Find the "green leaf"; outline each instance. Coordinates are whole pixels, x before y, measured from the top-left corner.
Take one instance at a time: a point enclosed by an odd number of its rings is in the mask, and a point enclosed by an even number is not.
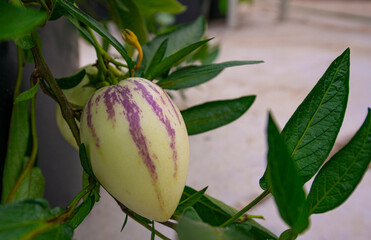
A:
[[[19,94],[17,98],[15,99],[14,104],[16,104],[20,102],[28,100],[34,97],[36,94],[38,90],[39,85],[39,81],[37,81],[37,83],[31,88]]]
[[[294,230],[299,233],[305,230],[309,224],[307,203],[302,181],[298,173],[294,162],[290,155],[290,153],[271,115],[269,115],[268,128],[268,161],[267,174],[269,182],[271,186],[272,195],[273,195],[280,214],[283,220]]]
[[[96,44],[93,39],[89,32],[86,28],[82,23],[72,16],[68,14],[65,14],[66,18],[79,30],[81,36],[88,42],[92,45],[95,46]]]
[[[45,185],[45,180],[40,168],[38,167],[34,167],[30,170],[32,171],[28,170],[25,177],[17,189],[13,198],[12,197],[12,201],[23,200],[29,198],[39,198],[43,197]]]
[[[128,214],[126,214],[123,225],[122,226],[120,231],[122,232],[126,225],[128,220]]]
[[[194,204],[193,207],[197,212],[203,222],[207,223],[213,226],[219,226],[233,216],[239,211],[221,201],[214,198],[206,194],[204,194],[199,201]],[[251,230],[250,230],[248,235],[253,239],[278,239],[275,235],[252,219],[248,219],[244,224],[251,226]],[[186,185],[181,200],[182,201],[191,196],[197,193],[197,191]]]
[[[26,34],[26,35],[18,37],[13,38],[13,39],[17,46],[23,49],[27,50],[32,48],[35,44],[34,40],[32,39],[31,34]]]
[[[79,84],[83,79],[86,73],[85,69],[82,69],[82,70],[70,76],[56,79],[56,80],[58,84],[61,89],[69,89],[73,88]]]
[[[211,240],[217,239],[230,240],[236,240],[240,239],[243,240],[247,239],[246,236],[251,229],[251,226],[241,223],[234,223],[227,227],[223,228],[214,227],[206,223],[204,223],[193,208],[187,208],[184,212],[184,214],[180,217],[179,222],[177,229],[178,236],[180,240],[192,240],[196,239]]]
[[[144,14],[147,18],[151,18],[155,13],[161,12],[165,12],[174,14],[179,13],[185,10],[185,6],[184,6],[179,2],[175,0],[158,0],[154,1],[142,0],[136,0],[135,2],[138,6],[138,7]]]
[[[327,162],[323,166],[315,178],[307,199],[310,213],[323,213],[331,210],[342,204],[351,194],[355,189],[361,180],[367,170],[371,160],[371,108],[368,109],[368,114],[363,124],[352,139]]]
[[[205,132],[225,125],[235,120],[244,114],[249,108],[255,100],[255,96],[245,96],[237,99],[225,100],[209,102],[199,105],[190,108],[185,110],[181,111],[181,113],[184,119],[187,129],[189,135],[193,135]]]
[[[128,55],[125,49],[119,41],[115,38],[100,24],[95,20],[85,13],[79,9],[77,8],[68,1],[66,0],[59,0],[59,2],[63,8],[64,7],[67,11],[67,12],[91,28],[104,38],[120,53],[127,63],[130,68],[133,68],[135,64],[132,60]]]
[[[141,10],[137,5],[137,1],[129,0],[121,1],[123,0],[111,0],[113,1],[108,1],[110,5],[110,13],[114,16],[113,19],[116,23],[119,29],[129,29],[134,32],[137,37],[140,44],[143,45],[148,41],[148,31],[143,18]]]
[[[2,203],[5,203],[17,180],[23,169],[23,160],[25,156],[27,149],[29,137],[29,125],[28,112],[29,102],[25,101],[14,105],[13,106],[10,128],[9,135],[6,158],[4,165],[2,193]]]
[[[54,227],[50,224],[49,220],[55,217],[54,209],[50,209],[47,201],[43,199],[26,199],[28,200],[19,201],[4,205],[0,205],[0,239],[14,240],[23,239],[29,239],[26,237],[36,236],[31,239],[40,240],[49,239],[64,240],[68,240],[72,239],[73,230],[69,226],[56,224]]]
[[[334,144],[339,131],[342,124],[347,104],[349,90],[350,50],[346,49],[339,57],[335,59],[315,86],[296,110],[285,126],[281,133],[298,168],[299,174],[305,182],[314,176],[328,156]],[[264,175],[260,182],[263,189],[267,189]]]
[[[67,16],[68,14],[64,8],[61,5],[59,1],[60,0],[53,0],[53,8],[52,13],[49,19],[50,20],[56,20],[63,16]],[[74,0],[67,0],[72,4],[76,1]]]
[[[149,42],[142,46],[143,54],[143,59],[140,68],[136,70],[136,75],[141,76],[145,72],[146,72],[149,64],[165,39],[168,39],[168,42],[165,55],[163,56],[165,57],[169,56],[182,49],[192,44],[201,40],[204,34],[206,27],[205,19],[202,17],[198,17],[194,22],[180,26],[173,31],[168,33],[163,34],[156,37]]]
[[[76,229],[83,221],[88,215],[92,209],[95,203],[94,198],[94,196],[91,196],[87,198],[75,209],[73,216],[66,222],[71,228]]]
[[[207,190],[207,187],[206,187],[201,190],[193,194],[180,202],[177,207],[173,215],[176,216],[180,216],[186,208],[191,207],[199,201]]]
[[[189,62],[201,61],[202,65],[207,65],[213,63],[216,59],[219,53],[219,46],[218,44],[214,45],[210,45],[208,44],[199,48],[191,57],[187,59],[187,62],[191,63]]]
[[[83,142],[80,146],[79,151],[79,155],[81,164],[85,172],[95,179],[97,179],[96,178],[92,169],[91,164],[86,151],[86,148]]]
[[[178,69],[172,73],[166,78],[158,82],[158,85],[165,89],[170,89],[175,90],[192,87],[201,84],[210,80],[214,78],[226,68],[231,67],[245,65],[262,63],[264,61],[231,61],[229,62],[225,62],[217,64],[206,65],[198,66],[189,66],[183,67]]]
[[[292,229],[289,229],[285,231],[280,235],[279,240],[292,240],[297,238],[298,234],[293,231]]]
[[[0,41],[12,38],[22,37],[34,30],[37,27],[44,23],[47,17],[46,12],[36,10],[31,8],[27,8],[15,6],[5,1],[0,1]]]
[[[147,69],[151,71],[146,71],[144,75],[146,79],[152,80],[153,79],[162,73],[166,71],[167,71],[179,61],[188,55],[193,51],[204,44],[211,40],[212,39],[208,39],[206,40],[200,41],[192,44],[181,49],[173,54],[169,56],[164,58],[164,59],[151,69]],[[169,41],[168,44],[169,46]]]
[[[169,39],[165,39],[158,49],[157,50],[150,62],[148,68],[147,72],[149,72],[153,71],[153,68],[159,64],[163,59],[167,48],[168,40]]]

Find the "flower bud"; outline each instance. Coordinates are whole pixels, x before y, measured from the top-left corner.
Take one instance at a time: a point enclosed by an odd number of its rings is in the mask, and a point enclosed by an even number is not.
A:
[[[110,194],[127,207],[139,214],[147,218],[158,221],[167,221],[175,211],[184,188],[188,169],[189,155],[189,149],[188,136],[185,124],[179,111],[165,92],[157,85],[143,78],[130,78],[122,81],[117,85],[101,88],[94,93],[84,108],[80,123],[81,129],[81,141],[85,144],[94,174],[102,185]]]

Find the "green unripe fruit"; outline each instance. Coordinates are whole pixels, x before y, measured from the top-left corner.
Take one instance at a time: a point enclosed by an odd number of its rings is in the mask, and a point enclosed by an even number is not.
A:
[[[95,92],[95,88],[86,86],[85,85],[89,83],[89,75],[97,75],[98,71],[97,67],[91,65],[87,65],[82,69],[85,69],[86,73],[84,77],[78,85],[70,89],[66,89],[62,90],[68,101],[75,106],[84,107],[86,103],[94,92]],[[59,105],[57,105],[56,110],[56,121],[60,132],[67,142],[75,148],[78,149],[76,142],[72,133],[67,123],[64,119],[61,112]],[[80,124],[77,122],[78,126]]]
[[[184,188],[188,169],[189,157],[189,147],[187,130],[180,112],[165,92],[157,85],[143,78],[130,78],[122,81],[117,85],[101,88],[94,93],[84,108],[80,123],[81,129],[81,141],[85,144],[94,174],[102,185],[109,193],[126,206],[144,217],[158,221],[167,221],[175,211]]]

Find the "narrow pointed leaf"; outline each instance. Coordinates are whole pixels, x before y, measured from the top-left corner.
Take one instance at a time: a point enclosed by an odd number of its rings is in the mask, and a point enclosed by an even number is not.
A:
[[[34,9],[15,6],[11,4],[6,1],[0,1],[0,41],[12,38],[22,37],[34,30],[38,26],[39,26],[46,20],[47,16],[45,12]]]
[[[162,42],[159,48],[158,48],[151,61],[149,64],[148,69],[147,71],[149,72],[153,71],[153,68],[160,63],[163,59],[165,55],[166,49],[167,49],[168,39],[165,39],[163,43]]]
[[[171,55],[165,58],[155,66],[144,74],[145,78],[151,80],[158,76],[160,74],[170,69],[175,64],[182,59],[188,55],[193,51],[199,47],[205,44],[212,39],[208,39],[206,40],[200,41],[183,48]]]
[[[180,216],[186,208],[191,207],[199,201],[202,197],[206,191],[207,189],[207,187],[206,187],[201,190],[193,194],[180,202],[175,211],[173,215],[176,216]]]
[[[74,17],[72,15],[66,14],[66,18],[79,30],[81,36],[92,45],[95,46],[96,43],[94,41],[87,29],[83,26],[81,22],[80,22]]]
[[[83,79],[86,73],[85,69],[82,69],[82,70],[70,76],[62,78],[56,78],[56,80],[58,84],[61,89],[70,89],[78,85]]]
[[[268,158],[267,177],[271,187],[272,194],[274,198],[280,214],[283,220],[294,230],[299,233],[305,230],[309,224],[307,203],[305,193],[303,189],[303,183],[297,171],[295,164],[285,143],[281,136],[277,127],[270,114],[269,116],[268,127]]]
[[[352,139],[323,166],[314,180],[307,201],[308,201],[310,213],[323,213],[331,210],[342,204],[351,194],[355,189],[361,180],[367,170],[371,160],[371,108],[368,109],[368,114],[363,124]]]
[[[5,160],[2,185],[2,203],[5,203],[18,178],[21,173],[23,169],[23,161],[26,153],[29,137],[29,126],[28,111],[29,101],[24,101],[17,104],[13,105],[12,115],[8,141],[7,152]]]
[[[170,56],[181,49],[201,40],[204,35],[206,27],[206,22],[203,17],[199,17],[194,21],[188,24],[185,24],[175,29],[174,31],[157,36],[146,44],[142,46],[143,54],[143,59],[140,68],[136,70],[136,75],[140,76],[142,73],[146,72],[149,64],[152,61],[153,57],[165,39],[168,39],[168,45],[164,57]]]
[[[187,66],[179,69],[170,74],[168,77],[158,82],[158,85],[165,89],[170,89],[175,90],[192,87],[201,84],[210,80],[214,78],[226,68],[231,67],[245,65],[262,63],[262,61],[231,61],[229,62],[225,62],[217,64],[206,65],[198,66]]]
[[[226,100],[210,102],[195,106],[185,110],[181,111],[183,117],[186,124],[187,130],[189,135],[193,135],[205,132],[225,125],[235,120],[244,114],[248,110],[255,100],[255,96],[246,96],[239,98],[230,100]]]
[[[282,135],[288,147],[292,157],[296,163],[298,168],[299,174],[305,182],[314,176],[328,156],[334,144],[343,121],[347,104],[349,91],[350,50],[346,49],[339,57],[335,59],[315,86],[296,110],[282,131]],[[264,175],[260,182],[262,188],[267,190],[267,183]]]
[[[19,94],[17,98],[15,99],[14,104],[16,104],[20,102],[28,100],[35,96],[38,90],[39,85],[39,81],[37,81],[37,83],[31,88]]]
[[[59,0],[60,5],[64,8],[65,8],[67,12],[91,28],[104,38],[120,53],[127,63],[130,68],[133,68],[135,64],[132,60],[127,53],[125,49],[119,41],[115,38],[99,23],[84,12],[77,8],[67,0]]]

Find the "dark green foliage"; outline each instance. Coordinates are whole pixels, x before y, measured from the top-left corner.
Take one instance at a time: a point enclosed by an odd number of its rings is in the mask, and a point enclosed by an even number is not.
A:
[[[202,133],[225,125],[235,120],[244,114],[250,107],[255,100],[255,96],[247,96],[239,98],[230,100],[225,100],[210,102],[195,106],[185,110],[181,111],[183,117],[187,128],[188,134],[191,135]]]
[[[358,185],[368,168],[371,158],[371,111],[369,107],[367,117],[361,127],[349,143],[340,150],[327,162],[323,166],[315,178],[308,196],[309,209],[310,213],[323,213],[331,210],[339,206],[348,198]]]

